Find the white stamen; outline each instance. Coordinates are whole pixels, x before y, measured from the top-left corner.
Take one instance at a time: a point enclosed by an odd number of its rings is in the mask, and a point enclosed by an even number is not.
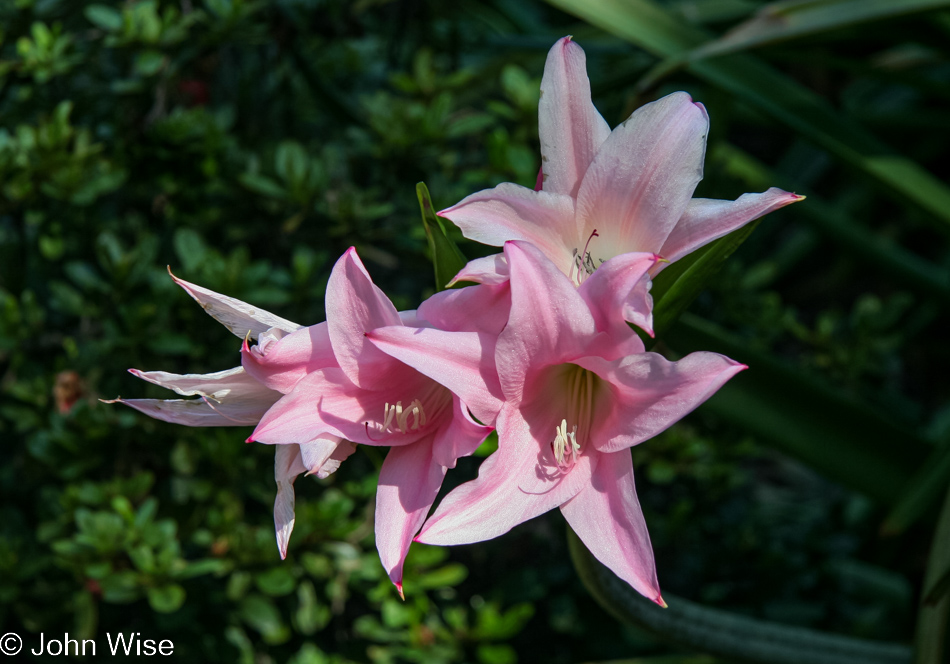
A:
[[[396,433],[400,432],[404,434],[418,430],[426,424],[426,417],[422,402],[416,399],[411,402],[407,408],[403,408],[402,402],[398,401],[393,405],[386,403],[384,407],[384,418],[381,427],[382,432]],[[410,416],[413,421],[410,423]]]
[[[556,437],[553,443],[553,449],[556,461],[559,467],[563,469],[567,469],[573,466],[576,461],[580,451],[580,445],[576,439],[577,425],[573,426],[570,432],[567,431],[567,420],[563,418],[561,423],[556,429]]]

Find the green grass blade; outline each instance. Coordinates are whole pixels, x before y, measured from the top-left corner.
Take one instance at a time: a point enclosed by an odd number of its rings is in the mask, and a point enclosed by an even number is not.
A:
[[[909,483],[909,488],[888,515],[882,527],[882,533],[889,535],[900,534],[938,504],[940,498],[950,482],[950,449],[941,449],[934,452]]]
[[[915,644],[915,664],[946,664],[948,654],[947,639],[948,622],[950,624],[950,595],[944,594],[935,603],[927,603],[927,599],[937,594],[938,587],[950,571],[950,491],[948,491],[938,520],[924,581],[924,602],[919,611]]]
[[[435,214],[429,193],[425,184],[421,182],[416,185],[416,190],[421,210],[422,220],[432,256],[434,267],[437,292],[444,290],[451,281],[467,262],[465,257],[455,243],[448,237],[442,219]]]
[[[827,478],[865,494],[886,505],[893,505],[905,494],[906,488],[932,448],[907,427],[886,418],[881,413],[850,398],[819,379],[795,370],[765,354],[751,349],[744,343],[717,326],[687,312],[680,319],[679,324],[666,334],[665,341],[679,353],[701,350],[720,352],[751,367],[733,379],[705,404],[704,408],[756,435],[762,441],[804,462]]]
[[[706,286],[709,280],[722,266],[729,257],[751,234],[760,222],[756,220],[677,261],[661,272],[654,281],[651,291],[654,301],[654,331],[658,337],[662,337],[665,332],[670,329],[680,316]]]
[[[860,24],[882,20],[921,11],[950,7],[950,0],[834,0],[822,2],[811,0],[795,0],[791,2],[777,2],[765,6],[750,19],[735,27],[723,36],[708,43],[691,52],[685,59],[695,60],[737,52],[763,45],[785,41]]]
[[[876,236],[849,217],[795,183],[775,173],[743,151],[729,144],[719,143],[713,146],[708,160],[744,180],[754,189],[761,189],[773,185],[808,195],[808,200],[794,208],[794,214],[821,234],[845,250],[904,284],[928,295],[937,297],[945,301],[950,300],[950,272],[904,249],[892,241]]]
[[[717,58],[686,62],[685,67],[692,74],[735,95],[929,212],[939,221],[938,228],[950,233],[950,189],[925,169],[911,160],[896,153],[854,122],[840,115],[821,97],[753,56],[746,54],[733,54]],[[680,57],[709,40],[709,33],[680,20],[650,0],[547,0],[552,4],[606,31],[629,41],[661,58]]]

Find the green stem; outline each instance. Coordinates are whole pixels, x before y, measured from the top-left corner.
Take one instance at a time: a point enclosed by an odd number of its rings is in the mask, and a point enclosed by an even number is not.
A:
[[[950,619],[950,595],[945,592],[940,597],[934,597],[936,588],[950,570],[950,492],[948,490],[939,519],[925,575],[922,604],[918,617],[915,664],[942,664],[946,663],[947,647],[947,630]]]
[[[900,644],[871,641],[823,633],[812,630],[758,620],[717,609],[710,609],[684,599],[663,593],[670,608],[663,609],[643,597],[593,557],[574,532],[568,529],[569,546],[573,562],[582,580],[595,599],[609,612],[623,622],[634,625],[678,646],[749,664],[911,664],[911,650]]]

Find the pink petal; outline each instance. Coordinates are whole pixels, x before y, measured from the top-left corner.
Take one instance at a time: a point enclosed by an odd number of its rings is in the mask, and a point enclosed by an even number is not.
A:
[[[493,427],[481,425],[473,420],[467,409],[458,398],[453,395],[453,416],[450,424],[441,428],[436,435],[433,447],[433,459],[439,464],[448,468],[454,468],[458,458],[470,456],[493,430]]]
[[[242,365],[247,373],[256,380],[270,389],[286,394],[305,376],[320,368],[337,365],[330,342],[327,324],[321,323],[300,330],[265,346],[258,345],[249,348],[245,342],[242,348]]]
[[[695,352],[676,362],[671,362],[656,353],[641,353],[611,362],[591,357],[578,360],[577,364],[592,371],[610,384],[609,394],[604,393],[597,405],[590,440],[600,452],[617,452],[638,444],[660,433],[702,404],[733,376],[748,367],[719,354],[707,352]]]
[[[675,93],[640,108],[612,132],[600,148],[579,189],[577,203],[579,234],[586,238],[596,229],[600,236],[592,241],[590,251],[595,260],[633,251],[658,252],[687,207],[696,186],[701,179],[709,120],[702,106],[694,103],[686,93]]]
[[[757,194],[746,193],[734,201],[707,199],[692,199],[681,217],[664,243],[659,253],[665,258],[672,262],[768,213],[795,202],[802,201],[804,197],[772,187],[765,192]]]
[[[147,372],[131,369],[130,373],[140,378],[174,391],[183,396],[198,396],[202,398],[191,400],[121,399],[113,400],[134,408],[156,419],[188,426],[254,426],[281,395],[277,392],[271,391],[246,374],[240,366],[229,370],[208,374],[190,374],[182,375],[159,371]]]
[[[175,282],[203,307],[207,313],[217,320],[238,337],[245,338],[249,333],[252,338],[256,338],[270,328],[276,328],[291,334],[301,326],[237,299],[225,296],[175,277],[169,269],[169,273]]]
[[[301,450],[301,446],[295,444],[275,445],[275,480],[280,481],[292,481],[300,474],[307,472],[307,468],[302,461]]]
[[[393,583],[401,590],[404,561],[414,536],[422,525],[438,493],[445,475],[446,468],[433,459],[433,436],[429,436],[411,445],[390,449],[380,471],[376,500],[376,512],[375,521],[376,541],[381,561]]]
[[[277,445],[275,452],[275,477],[278,489],[274,507],[274,515],[276,538],[281,559],[285,559],[290,538],[295,522],[295,494],[293,483],[297,475],[306,470],[300,459],[300,448],[296,445]]]
[[[107,400],[103,403],[120,403],[133,408],[152,418],[175,424],[194,427],[243,426],[253,426],[258,423],[271,404],[263,402],[248,404],[216,403],[207,399],[181,399],[171,400],[149,399],[119,399]],[[279,393],[273,393],[275,397],[279,397]]]
[[[620,353],[613,357],[600,355],[606,359],[616,359],[624,355],[643,352],[645,347],[624,320],[630,320],[652,335],[652,299],[649,293],[651,282],[647,272],[659,261],[659,255],[648,253],[627,253],[610,259],[600,266],[579,286],[578,291],[590,307],[599,331],[606,332],[618,344],[625,344],[617,349]]]
[[[630,452],[624,450],[613,454],[601,454],[591,479],[591,484],[583,489],[573,498],[561,506],[561,511],[571,527],[597,559],[644,596],[663,606],[650,539],[636,493]]]
[[[547,57],[541,85],[541,96],[539,104],[539,133],[542,157],[543,187],[544,191],[576,197],[581,182],[597,151],[610,134],[610,127],[592,104],[590,86],[586,70],[586,57],[582,48],[568,37],[559,40],[551,49]]]
[[[327,287],[326,302],[329,335],[336,358],[346,375],[356,386],[369,387],[377,380],[381,365],[388,366],[392,364],[391,359],[365,340],[364,333],[379,327],[403,324],[391,301],[374,283],[352,247],[346,251],[333,268]]]
[[[457,289],[446,290],[435,294],[421,304],[418,310],[418,316],[436,328],[445,331],[477,331],[497,336],[507,323],[511,304],[510,291],[507,282],[500,285],[478,285]]]
[[[552,418],[550,427],[541,434],[546,439],[540,442],[532,435],[533,430],[514,408],[506,406],[498,416],[499,449],[481,464],[477,479],[460,486],[448,494],[424,526],[416,540],[427,544],[448,545],[464,544],[491,539],[505,533],[515,526],[559,506],[580,492],[589,482],[596,458],[582,455],[570,472],[563,474],[558,471],[550,442],[556,427]]]
[[[340,368],[330,367],[315,371],[300,381],[292,392],[282,398],[268,410],[248,441],[268,444],[307,443],[319,436],[337,436],[360,444],[381,445],[408,445],[426,434],[424,430],[395,434],[378,432],[378,425],[384,420],[386,404],[394,403],[401,398],[407,404],[417,397],[425,403],[433,382],[407,367],[401,377],[395,377],[396,384],[383,383],[378,390],[365,390],[351,383]],[[438,413],[426,411],[434,421]]]
[[[271,391],[247,374],[241,366],[209,374],[176,374],[160,371],[143,372],[137,369],[130,369],[129,372],[137,377],[175,392],[183,396],[204,396],[219,400],[231,395],[271,397]]]
[[[507,283],[510,275],[507,263],[503,253],[500,253],[469,261],[453,279],[450,285],[460,282],[472,282],[487,285],[497,285]]]
[[[534,246],[525,242],[507,242],[504,248],[511,272],[511,311],[507,327],[499,334],[495,360],[498,367],[502,390],[506,398],[515,402],[520,401],[525,375],[529,370],[583,356],[585,349],[597,332],[594,319],[586,303],[570,280]]]
[[[494,362],[496,338],[492,335],[478,332],[445,332],[440,330],[423,328],[387,327],[368,332],[366,337],[380,349],[444,386],[457,395],[480,421],[489,424],[494,421],[502,402],[502,395]]]
[[[574,202],[568,195],[536,191],[510,183],[503,183],[494,188],[470,195],[454,206],[438,213],[457,225],[468,238],[484,244],[499,246],[510,240],[523,240],[534,244],[565,271],[569,270],[572,260],[572,251],[578,244],[574,218]]]
[[[289,541],[295,522],[295,494],[293,486],[296,477],[301,473],[314,474],[323,479],[339,468],[341,462],[356,450],[352,443],[333,437],[323,437],[302,445],[291,444],[275,446],[275,478],[278,488],[274,509],[275,531],[279,551],[282,559],[286,558]]]
[[[330,475],[338,470],[344,460],[355,452],[356,446],[351,442],[332,436],[324,436],[308,443],[300,444],[302,462],[307,469],[307,475],[315,475],[320,479],[325,479]]]

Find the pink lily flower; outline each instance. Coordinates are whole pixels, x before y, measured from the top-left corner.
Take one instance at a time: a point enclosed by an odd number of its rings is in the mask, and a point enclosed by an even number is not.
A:
[[[156,419],[186,426],[256,426],[270,407],[282,397],[281,391],[270,388],[239,367],[210,374],[174,374],[160,371],[144,372],[130,368],[133,375],[176,392],[180,395],[200,398],[167,400],[151,399],[114,399],[105,403],[122,403]],[[275,528],[278,547],[282,559],[286,557],[288,542],[294,526],[295,493],[293,487],[294,480],[300,473],[315,474],[322,479],[337,470],[341,462],[356,449],[353,445],[339,437],[323,436],[309,439],[296,444],[276,447],[275,478],[278,488],[274,508]],[[301,326],[242,302],[170,276],[212,316],[241,339],[256,338],[255,352],[261,353],[282,337],[298,330]]]
[[[496,403],[499,450],[482,463],[478,478],[449,493],[423,527],[416,541],[447,546],[496,538],[518,524],[557,507],[594,555],[642,594],[663,606],[648,531],[636,496],[630,447],[653,437],[692,411],[745,366],[716,353],[696,352],[674,363],[644,349],[633,330],[611,313],[627,288],[639,282],[659,258],[652,254],[625,254],[607,261],[577,288],[543,252],[527,242],[506,242],[504,252],[510,272],[511,310],[507,324],[495,342],[484,333],[386,327],[368,334],[377,347],[446,385],[468,403]]]
[[[374,283],[352,247],[340,259],[331,271],[326,300],[328,319],[325,332],[306,328],[281,339],[259,356],[245,350],[243,360],[244,369],[268,386],[288,393],[265,414],[249,440],[266,443],[293,443],[311,439],[315,434],[343,438],[361,444],[391,447],[380,471],[375,524],[377,546],[382,564],[402,596],[403,565],[410,546],[435,499],[448,468],[454,468],[458,457],[470,455],[493,429],[474,421],[462,401],[439,383],[376,348],[365,336],[378,327],[398,326],[410,333],[419,329],[415,312],[398,313],[389,299]],[[299,360],[312,356],[308,350],[325,334],[332,347],[335,363],[310,370],[288,390],[287,372],[299,371]]]
[[[757,218],[804,198],[775,188],[759,194],[745,194],[734,201],[691,198],[702,175],[709,121],[704,107],[684,92],[675,93],[640,108],[612,131],[592,103],[584,50],[568,37],[560,39],[549,52],[542,77],[539,124],[542,164],[538,191],[509,183],[473,194],[438,214],[452,220],[467,238],[496,247],[511,239],[532,242],[578,286],[605,260],[630,252],[653,252],[672,262]],[[497,256],[474,261],[455,279],[497,284],[506,274]]]

